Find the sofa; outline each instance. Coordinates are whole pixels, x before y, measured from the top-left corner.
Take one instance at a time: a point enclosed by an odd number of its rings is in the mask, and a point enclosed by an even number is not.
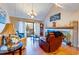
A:
[[[39,43],[40,49],[41,47],[44,51],[49,53],[50,52],[54,52],[61,46],[64,35],[61,33],[63,32],[57,31],[53,32],[49,32],[47,36],[46,35],[46,39],[40,39]]]

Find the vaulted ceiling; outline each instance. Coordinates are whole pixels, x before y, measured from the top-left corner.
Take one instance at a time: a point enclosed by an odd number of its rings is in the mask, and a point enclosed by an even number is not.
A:
[[[31,18],[26,14],[31,11],[32,7],[32,3],[0,3],[0,8],[1,8],[7,11],[9,16],[13,16],[23,18]],[[45,18],[48,14],[51,8],[54,8],[52,7],[56,5],[53,3],[34,3],[33,6],[33,10],[37,13],[37,17],[36,15],[35,19],[40,20],[44,20]],[[62,3],[58,4],[61,5],[65,11],[68,11],[73,12],[79,10],[79,4],[77,3]],[[53,10],[52,9],[52,11],[53,11]]]

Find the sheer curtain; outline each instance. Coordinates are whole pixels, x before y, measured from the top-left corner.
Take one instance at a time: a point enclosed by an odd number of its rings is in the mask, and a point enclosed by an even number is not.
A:
[[[34,23],[34,34],[38,36],[40,36],[40,24],[38,23]]]

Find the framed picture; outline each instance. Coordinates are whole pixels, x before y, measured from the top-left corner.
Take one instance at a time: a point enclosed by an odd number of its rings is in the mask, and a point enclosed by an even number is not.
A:
[[[58,13],[50,17],[50,22],[53,21],[60,20],[61,18],[61,13]]]

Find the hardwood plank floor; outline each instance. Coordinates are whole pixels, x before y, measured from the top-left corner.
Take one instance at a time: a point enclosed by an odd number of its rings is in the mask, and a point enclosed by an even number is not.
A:
[[[39,41],[35,41],[33,44],[33,40],[30,38],[27,39],[27,40],[26,53],[28,55],[46,55],[46,54],[39,46]]]

